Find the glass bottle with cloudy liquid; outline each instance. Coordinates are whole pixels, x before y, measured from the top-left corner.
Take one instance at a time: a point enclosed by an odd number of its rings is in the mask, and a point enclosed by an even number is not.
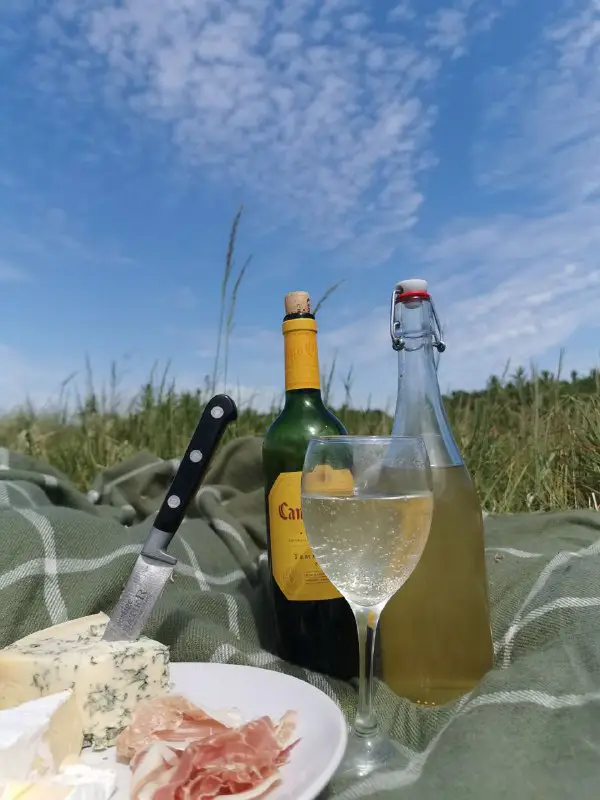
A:
[[[382,615],[380,625],[380,670],[385,681],[398,694],[422,705],[441,705],[468,693],[492,666],[493,650],[489,614],[481,506],[474,486],[452,434],[445,412],[437,378],[435,355],[445,349],[436,313],[424,280],[411,279],[398,283],[392,295],[390,326],[393,345],[399,357],[398,393],[392,436],[421,436],[425,439],[432,468],[434,508],[430,534],[419,564],[401,591],[390,600]]]

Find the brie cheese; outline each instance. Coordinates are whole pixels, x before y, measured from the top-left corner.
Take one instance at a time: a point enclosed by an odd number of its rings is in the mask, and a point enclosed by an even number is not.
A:
[[[36,776],[55,773],[66,759],[77,758],[80,754],[83,738],[81,720],[73,694],[69,690],[27,702],[16,707],[0,711],[0,783],[12,780],[28,780]]]
[[[37,781],[16,781],[8,783],[0,796],[0,800],[109,800],[116,790],[116,775],[114,771],[94,768],[81,764],[67,766],[59,775]]]

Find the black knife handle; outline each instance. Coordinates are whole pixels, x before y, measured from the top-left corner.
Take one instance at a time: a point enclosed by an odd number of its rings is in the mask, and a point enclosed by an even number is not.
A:
[[[187,510],[196,493],[207,470],[218,445],[228,425],[237,419],[237,409],[233,400],[228,395],[220,394],[210,399],[205,407],[172,482],[154,521],[154,529],[158,529],[164,536],[150,537],[142,551],[145,555],[163,560],[171,561],[170,557],[166,559],[163,551],[168,545],[179,528]]]

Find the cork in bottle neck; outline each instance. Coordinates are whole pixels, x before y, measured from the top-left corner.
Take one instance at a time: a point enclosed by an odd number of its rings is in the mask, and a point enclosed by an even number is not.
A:
[[[311,305],[310,296],[307,292],[301,291],[295,291],[286,294],[284,302],[285,302],[285,312],[286,316],[298,314],[311,314]]]

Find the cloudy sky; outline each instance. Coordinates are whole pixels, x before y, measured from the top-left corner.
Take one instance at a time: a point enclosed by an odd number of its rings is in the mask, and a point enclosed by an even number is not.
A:
[[[509,363],[555,368],[561,346],[566,348],[566,369],[588,370],[600,359],[600,0],[260,0],[1,0],[0,13],[0,408],[31,396],[38,404],[55,396],[64,377],[82,372],[87,356],[100,379],[116,359],[125,388],[137,386],[155,362],[167,364],[182,387],[201,384],[214,359],[221,273],[230,223],[239,204],[245,204],[238,241],[238,267],[251,255],[232,335],[229,374],[233,383],[267,400],[282,389],[283,373],[280,327],[284,292],[303,288],[317,298],[334,282],[346,280],[320,312],[320,350],[324,369],[336,355],[341,375],[353,366],[355,401],[386,405],[394,395],[396,365],[387,330],[388,299],[395,282],[406,277],[427,277],[449,342],[439,371],[443,388],[478,387]]]

